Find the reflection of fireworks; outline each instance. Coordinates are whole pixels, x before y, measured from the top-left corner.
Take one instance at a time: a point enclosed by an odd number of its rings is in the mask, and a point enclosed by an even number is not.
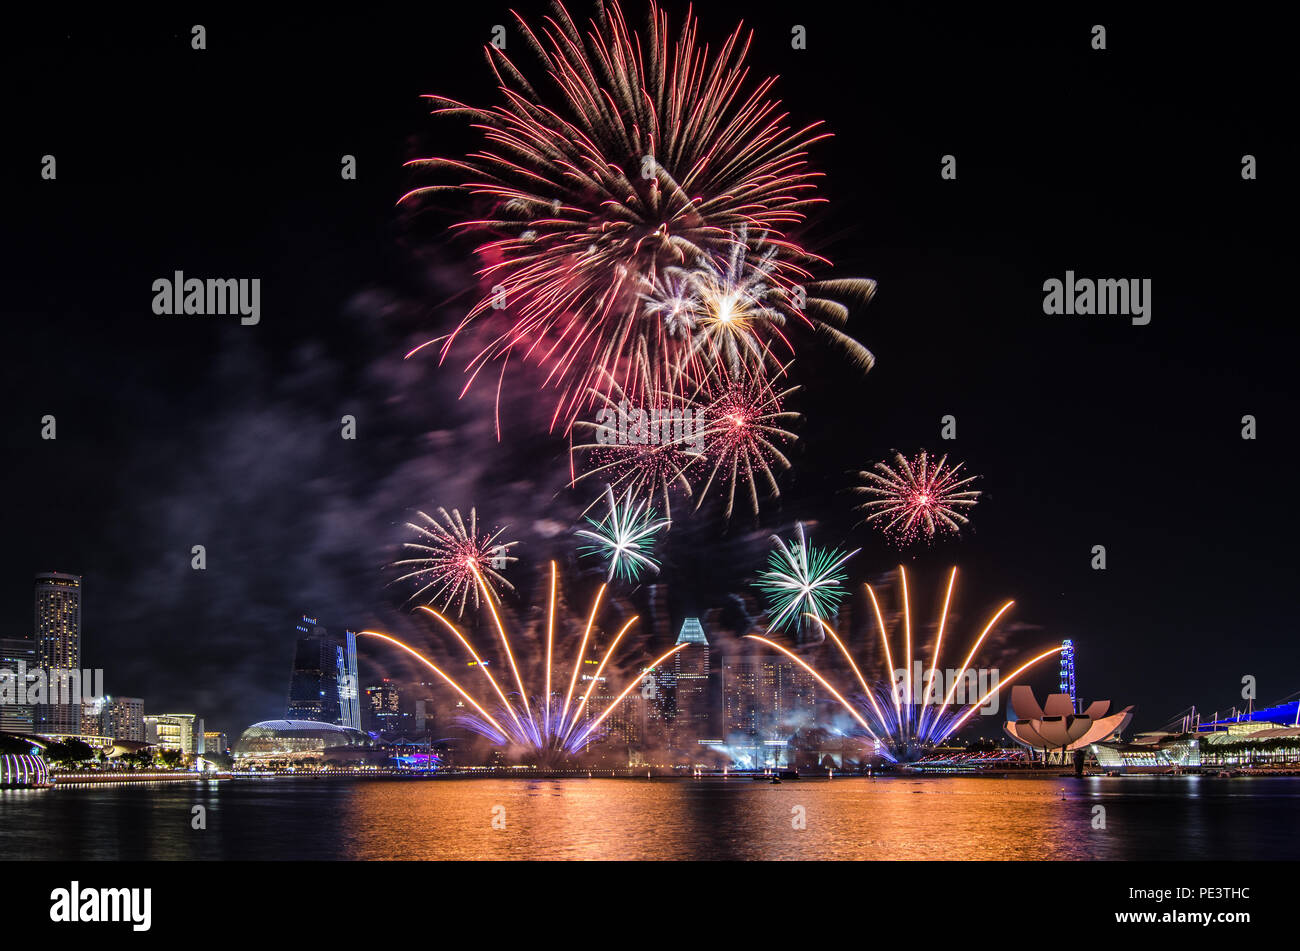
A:
[[[1002,615],[1015,603],[1009,600],[990,618],[958,669],[948,672],[953,681],[945,687],[938,665],[950,601],[956,577],[956,567],[951,570],[929,670],[917,682],[912,663],[912,629],[905,568],[900,567],[905,645],[904,668],[896,672],[883,617],[874,589],[867,585],[878,623],[886,660],[885,683],[870,685],[839,636],[820,616],[816,619],[853,669],[862,693],[850,700],[834,688],[826,679],[799,656],[771,640],[755,635],[746,635],[786,655],[810,673],[825,687],[876,743],[878,751],[892,761],[912,760],[949,737],[993,696],[1038,662],[1061,651],[1060,646],[1045,650],[1014,670],[1009,676],[982,683],[969,666],[979,648]]]
[[[458,628],[432,607],[419,608],[441,623],[462,645],[487,682],[495,699],[475,698],[463,685],[419,652],[387,634],[368,630],[360,633],[382,639],[412,655],[447,683],[475,711],[461,719],[462,725],[498,745],[519,747],[529,751],[544,764],[581,751],[587,744],[599,738],[602,724],[613,713],[642,678],[633,679],[597,716],[589,705],[594,689],[600,682],[618,645],[637,618],[633,617],[619,630],[578,698],[579,675],[586,661],[595,618],[604,593],[603,585],[594,601],[577,651],[562,703],[559,694],[564,679],[553,685],[557,582],[556,566],[552,561],[545,653],[535,660],[545,664],[544,691],[539,697],[528,689],[509,638],[493,604],[484,576],[474,567],[473,578],[484,593],[514,683],[502,685],[491,673],[490,667]],[[689,645],[682,643],[653,660],[642,672],[642,677]]]
[[[652,557],[655,536],[659,530],[670,524],[668,519],[659,519],[646,500],[635,504],[630,490],[620,499],[615,498],[612,488],[607,485],[605,495],[607,514],[601,520],[587,519],[595,530],[579,530],[574,534],[595,543],[579,547],[579,555],[597,555],[607,559],[609,570],[607,582],[616,576],[628,581],[634,581],[645,568],[658,574],[658,565]]]
[[[394,580],[416,579],[420,586],[411,599],[419,599],[432,589],[427,599],[447,609],[457,601],[457,614],[461,615],[468,597],[472,594],[475,610],[480,606],[479,591],[475,579],[477,571],[492,584],[483,585],[484,594],[490,599],[497,597],[494,587],[514,588],[499,572],[517,559],[507,553],[517,542],[500,542],[504,527],[490,534],[479,535],[475,508],[471,508],[468,527],[458,510],[437,509],[444,524],[423,512],[418,512],[424,524],[407,523],[418,535],[422,541],[405,543],[403,547],[421,553],[416,557],[395,561],[392,566],[411,569]]]
[[[769,630],[803,625],[806,618],[821,619],[835,610],[845,594],[844,583],[848,575],[841,568],[858,550],[846,554],[838,550],[816,548],[809,544],[802,523],[796,523],[797,540],[788,545],[776,535],[770,536],[776,546],[769,556],[769,569],[759,574],[758,586],[767,597],[769,605]]]
[[[858,473],[867,484],[853,488],[855,492],[878,497],[858,505],[857,510],[868,513],[864,521],[878,524],[886,534],[901,544],[910,544],[922,534],[931,539],[938,533],[957,533],[970,520],[962,513],[975,505],[981,492],[966,487],[978,477],[960,478],[963,463],[948,467],[946,454],[935,464],[924,451],[910,461],[900,453],[896,453],[896,465],[892,467],[884,462],[875,463],[875,471]]]
[[[698,508],[716,478],[724,488],[727,499],[724,517],[731,518],[737,486],[746,486],[754,515],[759,509],[757,475],[773,497],[780,495],[772,467],[790,469],[790,464],[780,447],[796,438],[785,426],[799,418],[798,414],[782,410],[784,400],[799,388],[793,386],[778,393],[772,384],[786,373],[788,365],[769,377],[743,368],[735,375],[720,371],[709,380],[699,401],[703,404],[697,414],[704,419],[703,437],[705,457],[713,465],[699,494]]]
[[[729,260],[739,232],[759,235],[771,254],[766,266],[769,283],[799,300],[778,305],[870,367],[871,354],[841,331],[850,311],[829,297],[870,299],[873,282],[811,281],[807,266],[822,261],[783,233],[806,219],[818,176],[807,168],[807,148],[825,136],[816,124],[794,131],[771,94],[773,78],[750,84],[745,63],[750,40],[737,28],[715,52],[697,42],[695,17],[670,33],[667,16],[652,0],[646,32],[633,33],[616,1],[603,0],[585,36],[561,5],[537,32],[519,16],[519,27],[546,73],[547,83],[534,86],[504,52],[490,45],[486,52],[505,101],[485,110],[433,95],[434,114],[467,117],[484,133],[485,146],[464,160],[425,158],[409,164],[455,175],[459,183],[418,187],[402,198],[459,189],[491,203],[490,214],[460,226],[490,236],[480,248],[482,283],[493,288],[442,343],[443,359],[466,326],[497,309],[508,310],[512,323],[501,327],[467,367],[471,380],[490,362],[520,355],[540,362],[560,395],[552,422],[567,430],[608,379],[640,397],[667,389],[694,360],[693,326],[641,303],[668,268],[707,266],[708,260]]]

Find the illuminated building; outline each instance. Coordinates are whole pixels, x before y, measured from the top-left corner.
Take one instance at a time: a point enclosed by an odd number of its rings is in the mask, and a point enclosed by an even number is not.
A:
[[[288,719],[331,723],[361,729],[361,716],[354,631],[346,631],[342,640],[332,635],[313,618],[303,616],[296,626],[297,638],[287,706]]]
[[[1137,735],[1131,743],[1097,743],[1092,748],[1099,767],[1118,772],[1167,772],[1191,769],[1211,770],[1245,768],[1265,771],[1270,767],[1291,767],[1300,762],[1300,700],[1285,703],[1202,722],[1191,718],[1185,721],[1181,732],[1159,732]]]
[[[694,750],[700,739],[712,736],[710,685],[710,651],[708,641],[698,618],[686,618],[675,643],[692,645],[673,656],[674,714],[670,727],[671,745],[679,749]]]
[[[110,696],[105,698],[105,703],[103,719],[104,734],[111,737],[116,741],[144,742],[146,738],[143,711],[144,703],[142,698]]]
[[[8,673],[12,679],[8,681],[16,691],[19,674],[37,666],[36,642],[27,638],[0,638],[0,670]],[[35,712],[33,705],[14,702],[0,703],[0,732],[19,734],[30,734],[34,732]]]
[[[82,580],[80,576],[55,572],[36,574],[34,590],[34,628],[38,666],[44,668],[51,680],[61,672],[79,672],[81,660],[81,618]],[[38,704],[35,709],[35,733],[74,735],[81,733],[80,696],[64,699],[70,702]]]
[[[366,700],[367,728],[379,733],[397,733],[401,728],[402,722],[400,689],[396,683],[386,678],[377,684],[366,687],[363,692]]]
[[[638,751],[644,746],[646,725],[646,704],[639,691],[633,690],[605,720],[604,725],[607,742],[627,747],[630,753]],[[593,697],[593,709],[604,711],[615,698],[609,695],[611,691],[604,691],[599,697]]]
[[[1073,713],[1078,711],[1075,675],[1075,650],[1072,640],[1067,639],[1062,642],[1062,649],[1059,656],[1059,692],[1069,696]]]
[[[105,698],[92,698],[83,702],[81,706],[81,722],[80,733],[85,735],[112,736],[106,728],[106,702]]]
[[[215,732],[209,731],[204,733],[204,748],[206,753],[225,753],[229,747],[227,735],[223,732]]]
[[[723,664],[723,688],[724,722],[729,751],[737,764],[755,767],[782,765],[781,760],[788,739],[798,728],[812,723],[816,710],[815,680],[803,668],[783,657],[754,655],[727,658]]]
[[[1202,744],[1199,738],[1190,733],[1177,736],[1160,736],[1148,735],[1136,738],[1134,743],[1104,742],[1093,744],[1091,750],[1099,767],[1116,772],[1136,772],[1147,771],[1172,772],[1187,768],[1199,768],[1202,764]]]
[[[376,744],[363,732],[344,726],[315,721],[272,720],[255,723],[243,731],[233,750],[234,758],[242,766],[273,766],[323,762],[332,753],[371,750]]]
[[[205,752],[204,739],[203,720],[192,714],[164,714],[147,716],[143,718],[147,742],[164,750],[177,750],[186,754],[200,754]]]
[[[1011,709],[1016,719],[1005,722],[1004,730],[1015,741],[1042,754],[1045,762],[1053,760],[1064,762],[1068,754],[1082,751],[1118,735],[1132,719],[1132,706],[1108,716],[1110,701],[1093,701],[1081,714],[1075,714],[1073,702],[1068,694],[1057,694],[1049,696],[1041,708],[1028,685],[1015,685],[1011,692]]]
[[[360,690],[356,649],[356,633],[350,630],[345,630],[344,643],[344,672],[339,685],[341,712],[340,724],[352,729],[361,730]]]

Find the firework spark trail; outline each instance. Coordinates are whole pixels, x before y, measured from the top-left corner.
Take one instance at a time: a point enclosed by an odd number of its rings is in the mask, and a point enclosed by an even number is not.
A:
[[[798,437],[786,427],[800,418],[799,414],[783,409],[784,401],[800,388],[792,386],[778,392],[774,385],[787,374],[789,363],[768,374],[760,368],[766,364],[765,350],[756,370],[752,365],[742,365],[735,371],[716,370],[706,378],[700,394],[695,398],[696,418],[704,420],[703,438],[705,459],[713,464],[698,494],[697,509],[717,479],[726,495],[724,518],[730,518],[733,512],[737,487],[746,486],[752,512],[757,516],[759,509],[758,477],[762,478],[771,497],[781,495],[772,467],[790,470],[791,463],[781,448]]]
[[[608,479],[612,489],[661,506],[666,516],[671,518],[671,498],[678,492],[688,497],[693,493],[690,475],[696,463],[704,459],[697,427],[701,424],[691,403],[668,392],[658,392],[648,402],[636,403],[616,381],[610,380],[606,391],[593,390],[593,398],[602,406],[594,422],[579,420],[574,427],[592,431],[592,441],[571,445],[570,453],[573,486],[585,479],[596,477]],[[579,474],[572,460],[576,454],[584,458],[584,469]],[[582,514],[586,514],[600,499],[596,499]]]
[[[859,723],[873,739],[879,742],[870,725],[844,697],[810,665],[796,654],[779,644],[767,638],[757,635],[747,634],[746,638],[758,641],[780,652],[788,657],[803,668],[821,683]]]
[[[769,556],[769,569],[759,574],[758,586],[769,600],[769,610],[775,611],[769,621],[769,629],[779,629],[794,624],[801,627],[805,617],[821,618],[835,609],[846,593],[843,585],[847,575],[840,569],[858,550],[846,554],[836,549],[813,548],[808,542],[803,524],[796,523],[797,540],[788,545],[777,535],[770,536],[776,546]]]
[[[454,637],[458,639],[470,655],[478,669],[482,672],[500,699],[502,706],[511,716],[520,731],[524,731],[524,726],[497,680],[493,677],[487,664],[477,653],[469,641],[447,618],[428,606],[419,606],[418,610],[424,611],[442,623]]]
[[[454,183],[417,186],[398,202],[458,190],[492,206],[489,216],[460,222],[457,228],[488,236],[479,247],[481,282],[492,289],[440,343],[440,362],[469,325],[504,310],[509,324],[491,329],[488,343],[467,364],[468,385],[488,363],[517,355],[544,366],[546,382],[559,393],[551,425],[567,432],[607,378],[636,395],[664,391],[698,363],[697,334],[681,335],[682,325],[641,304],[672,268],[707,270],[750,255],[735,246],[753,243],[766,275],[772,313],[797,320],[869,370],[874,357],[842,330],[851,313],[843,301],[866,304],[874,293],[874,281],[812,279],[811,267],[828,264],[788,235],[786,229],[803,224],[819,197],[807,157],[809,147],[827,136],[818,123],[793,129],[771,94],[774,78],[751,84],[746,64],[751,38],[738,27],[714,53],[697,41],[697,19],[689,14],[674,37],[666,13],[651,1],[645,38],[630,29],[617,2],[604,0],[585,34],[561,4],[537,31],[516,13],[519,27],[551,84],[539,90],[501,49],[485,49],[503,101],[483,109],[431,94],[434,114],[468,118],[484,137],[484,147],[463,159],[425,158],[407,165],[453,176]],[[747,333],[770,333],[779,321],[752,322]]]
[[[456,680],[444,672],[420,653],[399,640],[381,632],[365,630],[358,633],[364,636],[372,636],[383,640],[394,645],[414,657],[439,676],[457,691],[465,701],[479,711],[480,715],[502,735],[507,732],[479,703],[458,684]]]
[[[580,746],[595,735],[601,724],[618,706],[642,679],[638,678],[629,683],[619,695],[608,705],[603,713],[580,732],[573,742],[575,746]],[[642,677],[656,669],[663,663],[690,645],[684,642],[667,651],[649,663],[643,672]]]
[[[479,535],[476,510],[472,507],[468,526],[457,509],[438,508],[444,524],[423,512],[417,512],[425,524],[407,523],[407,527],[415,531],[423,541],[404,543],[403,547],[423,553],[420,557],[402,559],[393,563],[393,567],[413,569],[394,579],[394,583],[415,577],[422,585],[410,598],[416,600],[434,588],[429,600],[448,608],[459,598],[457,613],[461,617],[471,592],[475,609],[480,608],[479,587],[475,580],[475,573],[481,571],[496,585],[513,591],[513,586],[499,571],[518,559],[507,552],[518,542],[500,542],[504,527],[489,534]],[[484,596],[491,605],[497,596],[491,585],[483,585]]]
[[[964,464],[948,466],[946,454],[934,464],[923,450],[911,461],[901,453],[895,453],[895,467],[883,462],[876,463],[875,470],[858,473],[866,484],[853,487],[853,492],[876,497],[859,505],[856,510],[867,513],[863,523],[878,524],[884,533],[899,545],[911,544],[923,535],[929,540],[942,533],[958,534],[969,521],[963,511],[973,508],[982,492],[967,488],[978,476],[959,477]]]
[[[564,732],[562,740],[567,740],[574,728],[582,711],[585,707],[610,658],[627,631],[638,618],[634,617],[624,624],[604,654],[596,671],[589,681],[588,686],[581,699],[575,707],[568,727]]]
[[[579,649],[573,661],[573,673],[563,705],[557,712],[551,690],[551,668],[557,588],[556,565],[552,562],[548,606],[545,695],[537,705],[543,709],[540,723],[533,711],[527,687],[516,660],[516,653],[498,616],[494,615],[503,650],[519,691],[509,693],[491,673],[490,666],[461,631],[446,617],[428,605],[419,608],[437,621],[459,641],[484,677],[498,701],[495,714],[458,681],[423,654],[393,636],[377,631],[360,632],[398,647],[421,662],[455,690],[475,712],[460,719],[463,725],[497,744],[528,748],[543,760],[575,754],[599,736],[599,728],[642,678],[688,645],[677,645],[657,658],[596,716],[591,709],[593,694],[628,631],[639,619],[635,616],[626,621],[603,654],[596,671],[575,704],[577,676],[582,667],[605,587],[601,587],[593,603]],[[487,587],[485,577],[477,575],[478,584]]]
[[[579,529],[574,534],[595,543],[578,547],[579,557],[594,555],[608,559],[607,583],[616,576],[625,581],[635,581],[644,568],[658,574],[659,565],[652,557],[656,533],[670,525],[670,520],[656,518],[656,513],[647,500],[634,504],[630,488],[621,499],[616,499],[611,486],[607,485],[604,496],[608,512],[601,520],[587,519],[595,530]]]
[[[893,761],[911,758],[923,748],[941,743],[955,732],[991,698],[1041,661],[1060,652],[1060,646],[1045,650],[1019,666],[987,693],[972,702],[965,700],[948,712],[959,685],[965,684],[972,660],[1001,617],[1013,606],[1013,601],[1005,602],[987,622],[959,668],[936,713],[928,717],[935,688],[933,679],[926,683],[919,704],[911,688],[913,674],[910,663],[905,672],[906,687],[900,687],[894,671],[889,639],[874,589],[866,585],[876,611],[887,667],[883,685],[871,686],[844,643],[820,616],[808,615],[819,623],[851,667],[862,689],[862,698],[851,701],[838,692],[815,670],[791,651],[772,641],[755,635],[746,636],[771,646],[800,664],[818,679],[876,743],[879,751]],[[950,574],[930,668],[933,677],[938,671],[944,631],[957,571],[954,567]],[[877,699],[889,690],[894,702],[894,715],[890,717]],[[910,607],[904,607],[904,624],[910,632]],[[900,565],[900,576],[906,585],[905,572]]]
[[[941,654],[942,644],[953,590],[956,578],[957,570],[955,565],[950,572],[936,636],[932,665],[937,668],[938,661]],[[929,704],[922,711],[918,728],[918,733],[924,734],[925,728],[926,715],[929,711]],[[939,715],[943,712],[941,708]],[[1010,603],[1006,606],[1010,608]]]

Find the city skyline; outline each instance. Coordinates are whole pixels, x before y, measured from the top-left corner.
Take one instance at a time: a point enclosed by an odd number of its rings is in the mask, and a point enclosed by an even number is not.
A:
[[[1290,200],[1289,36],[1264,18],[1144,12],[699,4],[686,0],[504,0],[481,5],[297,17],[127,12],[91,27],[62,11],[15,33],[5,234],[7,285],[0,421],[9,497],[0,563],[0,845],[25,858],[240,863],[250,860],[1046,861],[1279,860],[1300,849],[1300,648],[1292,577],[1300,515],[1276,495],[1297,450],[1290,242],[1278,233]],[[1184,873],[1099,870],[1081,909],[1043,913],[1059,930],[1167,900]],[[78,683],[75,701],[9,691],[23,669],[37,685]],[[795,883],[790,940],[824,934]],[[1016,920],[1004,866],[982,878],[1005,922]],[[888,899],[934,900],[889,868]],[[192,883],[166,865],[126,872]]]
[[[841,26],[828,14],[809,10],[806,25],[824,46],[815,73],[766,25],[754,54],[801,118],[820,117],[821,85],[889,89],[891,70],[907,67],[885,48],[867,63],[850,54],[854,35],[892,35],[930,50],[921,88],[935,113],[924,119],[891,92],[866,113],[831,114],[834,137],[815,151],[834,198],[815,228],[838,273],[875,277],[879,290],[857,325],[878,363],[861,379],[830,355],[807,352],[796,468],[755,524],[742,507],[728,529],[684,506],[661,548],[680,615],[722,603],[761,570],[767,534],[816,520],[818,541],[862,548],[855,583],[894,569],[896,551],[853,516],[849,476],[896,451],[950,450],[981,478],[982,497],[963,539],[905,553],[927,575],[959,561],[979,588],[1018,598],[1021,618],[1115,661],[1089,672],[1102,696],[1142,696],[1139,718],[1172,716],[1192,700],[1229,705],[1246,673],[1279,698],[1300,686],[1274,677],[1297,664],[1286,570],[1297,518],[1285,507],[1260,524],[1225,499],[1251,499],[1257,473],[1286,471],[1293,433],[1285,328],[1268,317],[1286,259],[1243,221],[1275,203],[1276,177],[1242,182],[1240,154],[1270,152],[1271,114],[1263,103],[1226,98],[1233,79],[1187,59],[1191,98],[1237,116],[1229,142],[1201,149],[1181,113],[1154,115],[1124,97],[1145,66],[1122,48],[1102,71],[1063,32],[1046,32],[1032,49],[965,13],[937,33],[898,11]],[[95,621],[88,666],[121,652],[124,691],[161,690],[164,704],[184,702],[189,665],[209,671],[192,702],[232,721],[269,708],[282,688],[254,652],[302,612],[388,630],[404,599],[386,573],[415,511],[453,505],[516,532],[523,586],[568,543],[562,536],[595,494],[565,489],[564,444],[534,430],[540,411],[523,391],[473,388],[408,353],[433,321],[455,321],[472,278],[465,245],[444,235],[448,214],[391,210],[410,183],[403,159],[472,140],[452,122],[432,126],[417,95],[454,76],[469,96],[481,88],[481,30],[448,14],[470,42],[450,44],[433,72],[417,35],[362,28],[349,39],[384,53],[384,69],[330,78],[319,100],[299,103],[303,127],[347,129],[322,139],[288,129],[265,90],[193,74],[200,99],[237,98],[247,143],[269,159],[226,164],[201,136],[179,136],[173,160],[158,169],[124,152],[99,155],[93,183],[69,143],[59,179],[17,191],[11,210],[16,268],[32,277],[12,289],[4,442],[24,460],[6,479],[23,504],[10,512],[11,545],[0,558],[0,634],[26,628],[25,578],[47,565],[83,572]],[[57,107],[105,72],[105,48],[75,33],[33,33],[29,55],[60,65],[43,94],[15,107],[29,141],[73,142]],[[178,268],[200,276],[265,271],[261,323],[154,316],[149,282]],[[1066,273],[1154,276],[1152,322],[1043,315],[1041,285]],[[1178,159],[1139,167],[1050,121],[1065,64],[1090,72],[1116,142],[1166,137]],[[84,135],[112,140],[118,122],[187,111],[182,86],[151,84],[143,65],[161,40],[110,28],[112,50],[141,50],[138,67],[113,57],[113,96],[144,111],[84,117]],[[144,231],[123,242],[111,223],[140,217],[131,194],[182,193],[196,177],[208,183],[201,229],[181,206],[151,204]],[[317,47],[272,25],[220,32],[254,57],[289,44],[314,64]],[[61,281],[62,235],[76,233],[98,248],[79,282]],[[1040,239],[1043,207],[1070,216],[1068,229]],[[287,243],[262,212],[273,205],[299,225]],[[963,164],[954,183],[939,179],[939,157],[956,152]],[[981,106],[1003,102],[990,150]],[[338,178],[342,153],[358,156],[358,179]],[[1154,43],[1151,25],[1134,23],[1129,44]],[[132,368],[108,389],[99,382],[106,365]],[[192,546],[206,545],[208,569],[191,570]],[[342,416],[356,417],[358,439],[340,439]],[[1107,570],[1089,567],[1095,544],[1107,546]],[[37,354],[58,352],[61,370],[51,376]],[[1242,416],[1258,420],[1258,439],[1242,440]],[[1056,78],[1023,89],[1021,69]],[[57,440],[40,438],[45,415],[57,419]],[[729,16],[704,13],[711,30],[730,29]],[[105,211],[89,221],[82,212],[91,193]],[[940,438],[946,415],[956,417],[956,440]],[[131,186],[99,195],[103,176]],[[310,27],[328,49],[334,25]],[[305,170],[287,190],[280,171]],[[1184,195],[1199,196],[1189,226]]]

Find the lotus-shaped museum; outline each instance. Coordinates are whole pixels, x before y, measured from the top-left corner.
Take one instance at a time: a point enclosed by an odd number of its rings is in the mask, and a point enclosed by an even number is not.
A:
[[[1076,713],[1069,694],[1048,695],[1045,705],[1040,706],[1029,685],[1016,685],[1011,692],[1011,709],[1016,719],[1007,721],[1004,728],[1007,734],[1022,745],[1048,753],[1062,753],[1085,749],[1092,744],[1106,740],[1120,733],[1132,719],[1131,706],[1109,716],[1110,700],[1093,701],[1082,713]]]

